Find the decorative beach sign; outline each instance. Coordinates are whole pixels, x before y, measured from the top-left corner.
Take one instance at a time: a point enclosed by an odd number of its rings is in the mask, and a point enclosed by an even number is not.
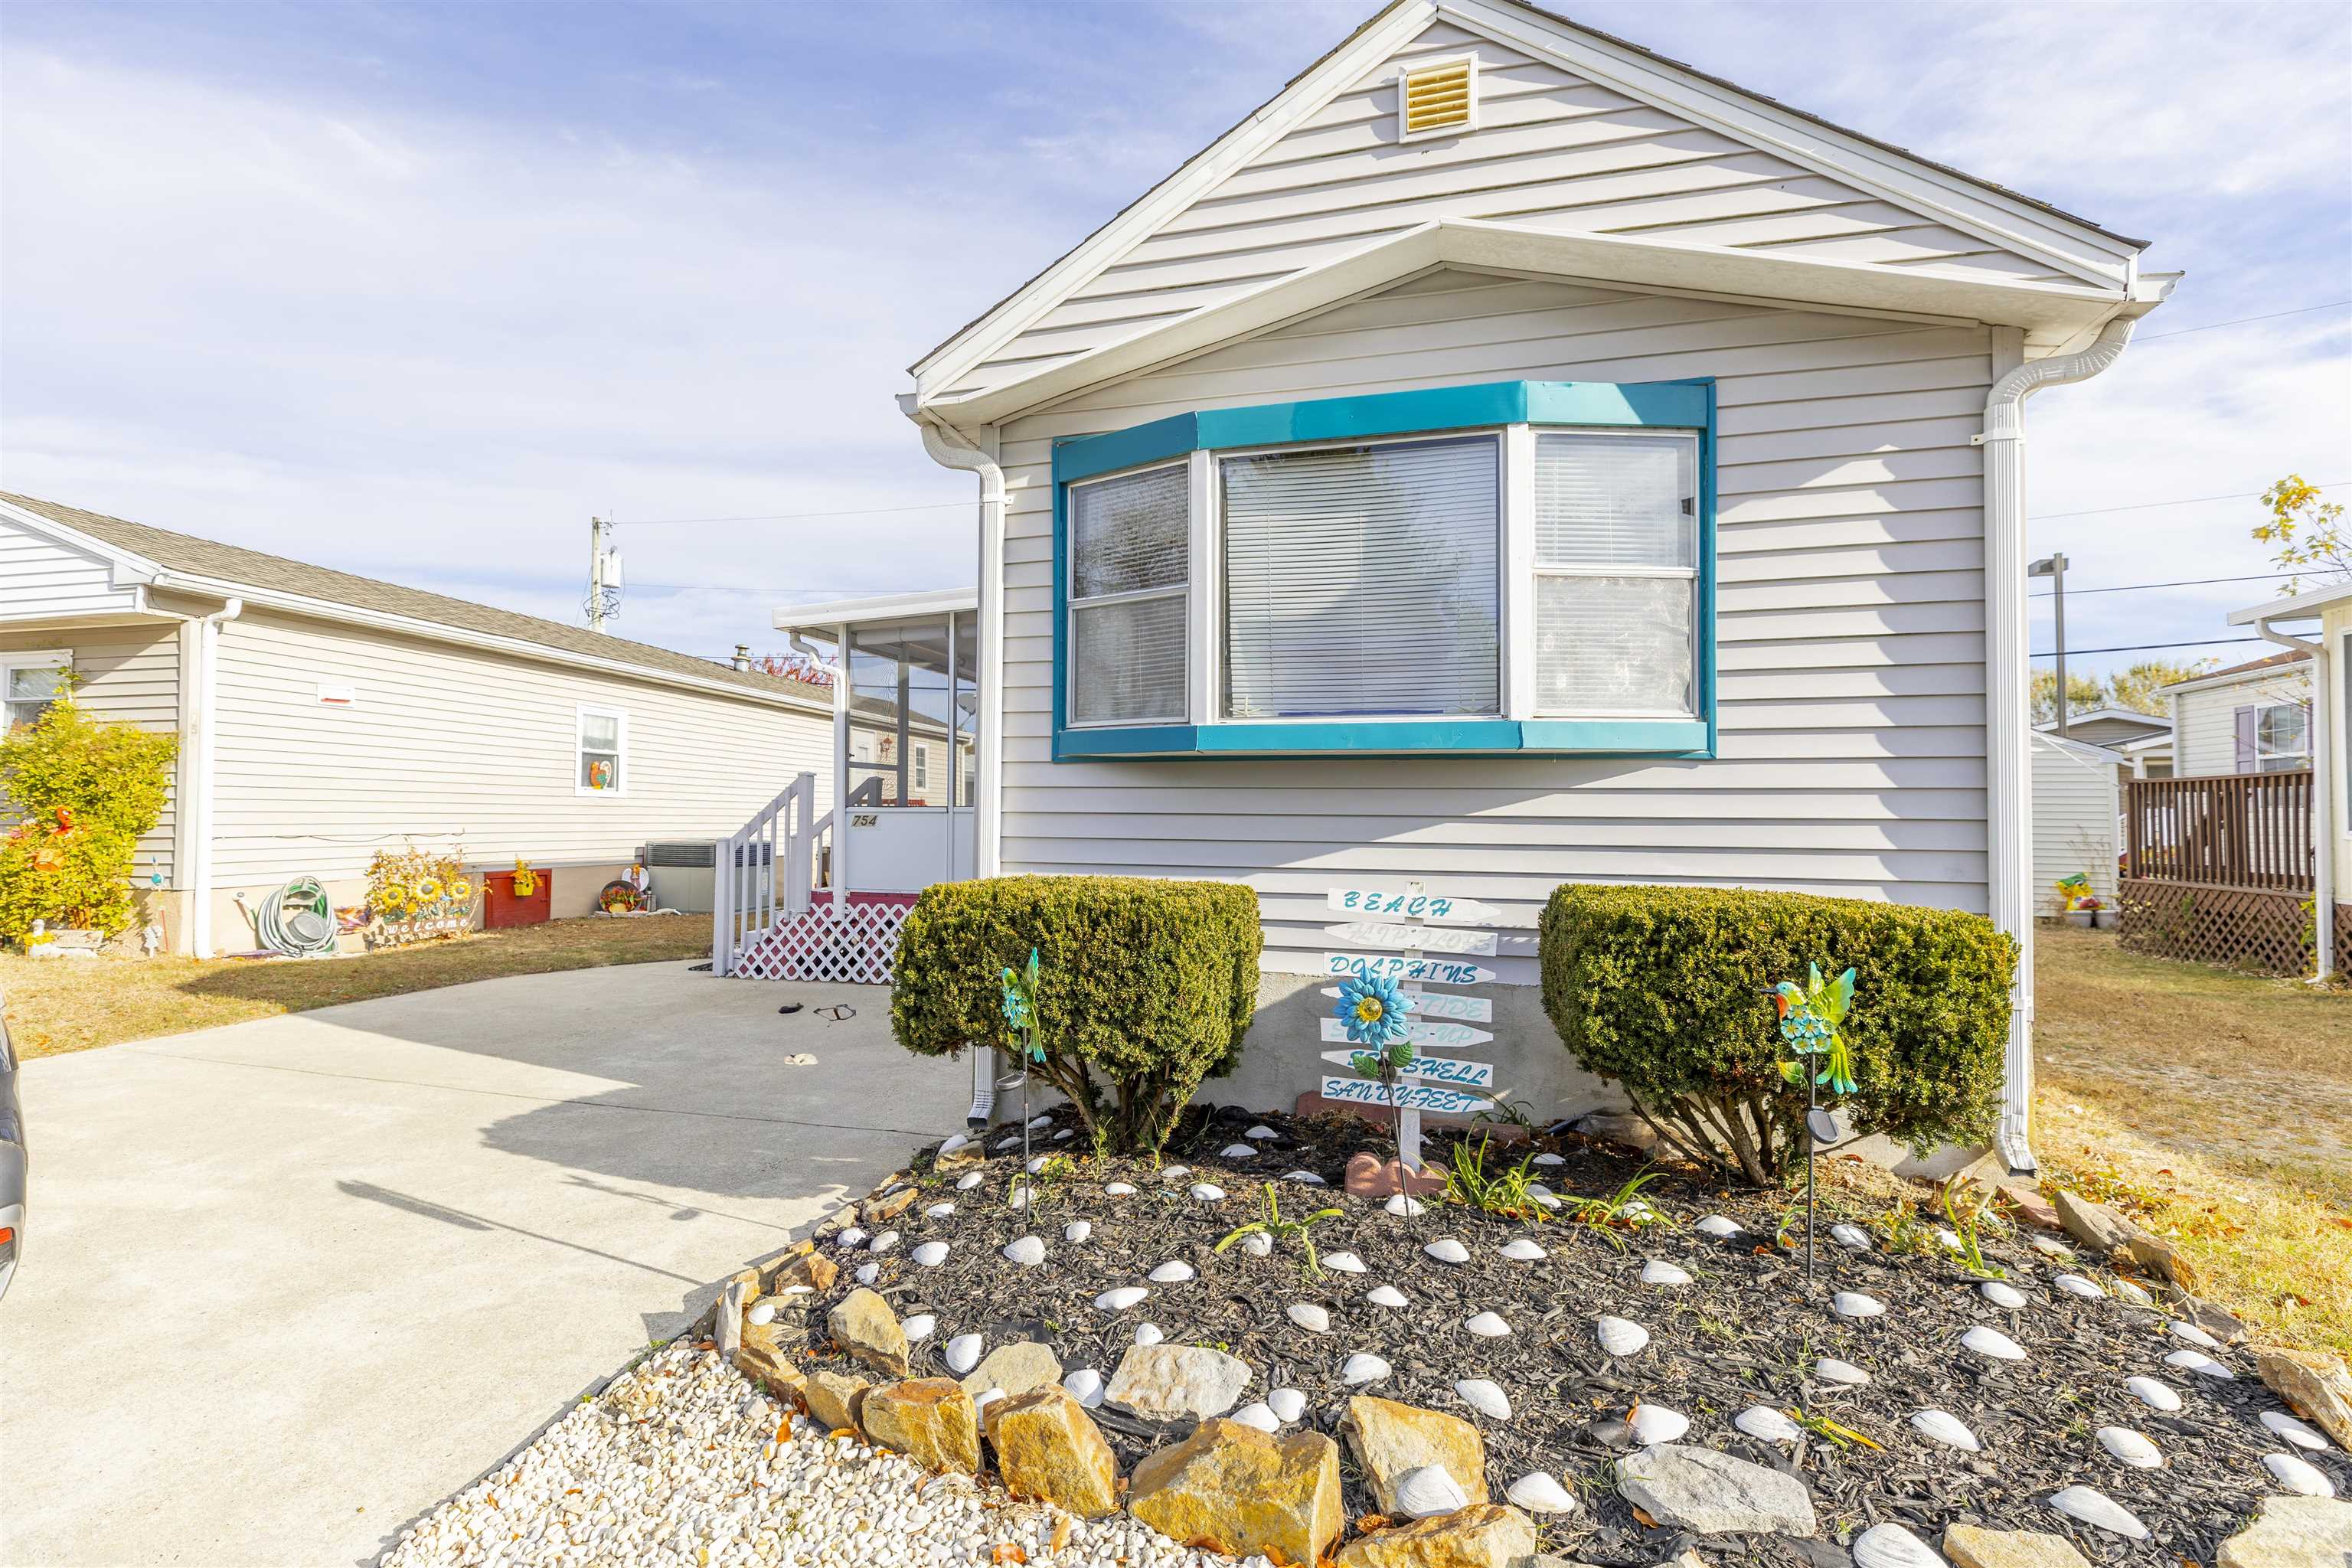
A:
[[[1441,1018],[1482,1023],[1492,1021],[1492,1004],[1488,999],[1438,993],[1403,993],[1402,999],[1408,1011],[1417,1019]],[[1341,994],[1337,987],[1323,987],[1320,994],[1336,999]]]
[[[1488,925],[1499,923],[1504,913],[1498,907],[1476,901],[1421,893],[1334,888],[1327,892],[1327,906],[1336,910],[1364,915],[1391,916],[1442,924]]]
[[[1459,1058],[1437,1058],[1416,1055],[1400,1067],[1400,1075],[1465,1088],[1489,1089],[1494,1082],[1492,1064]],[[1336,1066],[1353,1066],[1357,1053],[1347,1051],[1328,1051],[1321,1053],[1322,1060]]]
[[[1325,933],[1338,940],[1371,947],[1405,950],[1420,952],[1443,952],[1493,956],[1497,952],[1497,939],[1492,931],[1422,926],[1402,923],[1365,921],[1326,926]]]
[[[1451,1022],[1423,1022],[1406,1011],[1401,1037],[1415,1046],[1426,1049],[1454,1049],[1492,1040],[1495,1037],[1490,1032]],[[1343,1020],[1333,1016],[1321,1021],[1321,1038],[1328,1043],[1343,1043],[1352,1039]]]
[[[1495,972],[1469,963],[1402,955],[1327,952],[1323,956],[1327,973],[1335,975],[1378,975],[1406,983],[1424,984],[1469,985],[1491,983],[1496,978]]]
[[[1392,1107],[1417,1121],[1418,1112],[1462,1115],[1474,1113],[1488,1105],[1487,1096],[1418,1083],[1386,1085],[1371,1079],[1325,1077],[1319,1092],[1327,1099],[1337,1102]]]

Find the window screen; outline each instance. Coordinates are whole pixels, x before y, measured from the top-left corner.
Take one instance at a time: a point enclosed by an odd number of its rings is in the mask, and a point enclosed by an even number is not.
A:
[[[1492,714],[1499,711],[1499,443],[1490,436],[1230,458],[1220,461],[1225,564],[1223,701],[1231,718],[1370,714]]]
[[[1694,626],[1697,586],[1697,440],[1696,435],[1540,434],[1536,440],[1536,704],[1546,713],[1691,712],[1696,707]]]
[[[1189,472],[1180,465],[1069,488],[1070,721],[1076,723],[1181,721],[1186,717],[1186,591],[1189,579]]]

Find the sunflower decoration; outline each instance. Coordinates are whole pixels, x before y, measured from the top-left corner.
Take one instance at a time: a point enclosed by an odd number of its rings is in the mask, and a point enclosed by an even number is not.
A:
[[[379,885],[371,891],[369,901],[379,912],[387,915],[398,913],[408,902],[407,889],[403,883],[391,882]]]
[[[1855,970],[1850,967],[1833,981],[1824,982],[1818,963],[1809,964],[1808,984],[1801,988],[1790,980],[1778,983],[1772,992],[1782,1036],[1799,1059],[1780,1064],[1783,1079],[1792,1086],[1802,1086],[1810,1074],[1812,1083],[1843,1096],[1858,1091],[1852,1055],[1839,1027],[1849,1015],[1855,989]],[[1823,1058],[1815,1072],[1813,1058]]]
[[[470,907],[476,891],[473,886],[466,878],[460,877],[452,880],[446,887],[446,896],[449,902],[462,909]]]
[[[1341,1020],[1350,1043],[1371,1047],[1353,1054],[1350,1064],[1361,1074],[1370,1077],[1408,1067],[1414,1057],[1408,1037],[1408,1002],[1395,980],[1384,976],[1359,975],[1343,982],[1334,1013]]]
[[[411,886],[412,901],[415,904],[422,905],[434,903],[443,898],[444,887],[438,879],[429,875],[420,879]]]

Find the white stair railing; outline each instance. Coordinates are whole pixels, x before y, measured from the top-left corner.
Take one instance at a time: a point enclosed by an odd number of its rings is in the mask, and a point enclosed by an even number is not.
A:
[[[814,774],[804,772],[733,835],[716,843],[714,858],[712,970],[717,976],[734,973],[746,946],[765,937],[781,921],[806,910],[813,901],[814,872],[819,836],[831,826],[831,813],[819,819],[814,812]]]

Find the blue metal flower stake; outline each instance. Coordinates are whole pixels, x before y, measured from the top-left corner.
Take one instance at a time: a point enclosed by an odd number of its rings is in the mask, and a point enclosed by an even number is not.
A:
[[[1398,1089],[1401,1072],[1413,1062],[1415,1053],[1410,1039],[1408,1004],[1398,983],[1389,976],[1360,974],[1343,981],[1334,1012],[1342,1022],[1350,1043],[1366,1047],[1350,1055],[1350,1065],[1361,1076],[1379,1079],[1395,1112],[1399,1162],[1407,1171],[1419,1168],[1418,1149],[1406,1150],[1405,1112]]]
[[[1780,1033],[1797,1058],[1778,1064],[1784,1079],[1792,1086],[1801,1081],[1807,1089],[1807,1282],[1810,1289],[1814,1280],[1815,1158],[1819,1143],[1833,1140],[1836,1129],[1818,1100],[1822,1086],[1840,1097],[1857,1092],[1851,1054],[1839,1028],[1850,1011],[1855,986],[1855,970],[1850,967],[1833,982],[1824,983],[1818,963],[1811,963],[1805,989],[1788,980],[1777,983],[1770,992],[1779,1014]]]
[[[1023,1173],[1015,1186],[1028,1183],[1031,1145],[1030,1066],[1043,1063],[1045,1056],[1038,1038],[1037,992],[1041,972],[1040,953],[1034,947],[1024,970],[1017,973],[1008,966],[1002,971],[1003,1013],[1019,1047],[1020,1069],[1018,1083],[1022,1092],[1022,1136]]]

